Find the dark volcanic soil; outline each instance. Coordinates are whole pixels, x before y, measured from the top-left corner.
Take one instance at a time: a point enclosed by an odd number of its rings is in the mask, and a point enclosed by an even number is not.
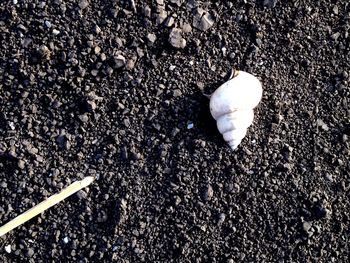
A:
[[[285,1],[271,0],[207,1],[179,0],[133,1],[56,0],[52,1],[6,0],[0,2],[0,221],[1,225],[73,182],[91,174],[98,179],[89,187],[0,238],[0,262],[7,262],[231,262],[347,262],[349,256],[350,176],[349,172],[350,100],[350,5],[347,0],[316,0]],[[264,90],[263,100],[255,111],[255,121],[239,148],[233,153],[223,140],[209,112],[208,101],[202,93],[210,93],[223,83],[231,66],[252,73],[262,81]]]

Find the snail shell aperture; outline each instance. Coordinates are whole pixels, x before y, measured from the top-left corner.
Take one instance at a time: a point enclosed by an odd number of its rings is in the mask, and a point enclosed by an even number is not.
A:
[[[248,128],[252,123],[254,118],[254,114],[253,109],[257,106],[261,99],[262,95],[262,86],[259,80],[255,76],[243,71],[239,71],[237,75],[223,84],[211,95],[210,102],[210,108],[211,114],[216,121],[219,132],[223,135],[225,141],[227,141],[232,150],[235,150],[245,136]]]

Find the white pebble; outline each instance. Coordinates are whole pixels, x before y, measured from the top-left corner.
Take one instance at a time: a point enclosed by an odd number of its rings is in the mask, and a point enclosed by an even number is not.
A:
[[[192,123],[188,123],[187,128],[188,129],[192,129],[194,126],[194,124]]]
[[[55,29],[53,29],[52,33],[55,35],[57,35],[61,32],[59,30]]]
[[[19,2],[17,0],[13,0],[13,4],[15,5]]]
[[[7,253],[11,253],[11,245],[7,245],[6,247],[5,245],[5,250]]]
[[[222,50],[222,53],[225,58],[227,54],[227,50],[226,47],[224,47],[220,50]]]
[[[63,240],[63,241],[66,245],[69,241],[69,238],[67,237],[66,236]]]
[[[46,20],[45,22],[44,22],[46,27],[49,28],[51,28],[52,25],[51,22]]]
[[[15,124],[13,122],[9,122],[9,127],[10,125],[11,130],[15,130]]]
[[[176,67],[177,66],[171,65],[169,68],[170,71],[173,71]]]

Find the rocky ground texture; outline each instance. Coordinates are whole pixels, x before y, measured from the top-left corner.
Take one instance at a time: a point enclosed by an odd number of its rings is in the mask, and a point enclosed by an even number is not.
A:
[[[0,262],[9,262],[199,262],[347,262],[349,256],[350,216],[349,138],[350,134],[350,3],[346,0],[304,0],[288,1],[266,0],[210,1],[158,0],[154,1],[60,0],[5,0],[0,3],[0,225],[72,183],[89,175],[98,178],[91,186],[0,238]],[[231,66],[255,74],[262,81],[264,90],[262,101],[256,110],[254,123],[239,148],[234,152],[225,144],[209,112],[209,100],[202,94],[211,92],[224,82]]]

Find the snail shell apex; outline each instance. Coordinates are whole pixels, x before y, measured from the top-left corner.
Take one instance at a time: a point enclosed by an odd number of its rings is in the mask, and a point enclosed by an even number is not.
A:
[[[259,80],[254,76],[246,72],[239,71],[238,75],[223,84],[211,95],[210,102],[210,108],[211,114],[216,121],[218,129],[230,146],[233,150],[237,148],[240,143],[245,136],[248,128],[252,123],[254,118],[254,114],[253,109],[257,106],[261,99],[262,95],[262,86]]]

